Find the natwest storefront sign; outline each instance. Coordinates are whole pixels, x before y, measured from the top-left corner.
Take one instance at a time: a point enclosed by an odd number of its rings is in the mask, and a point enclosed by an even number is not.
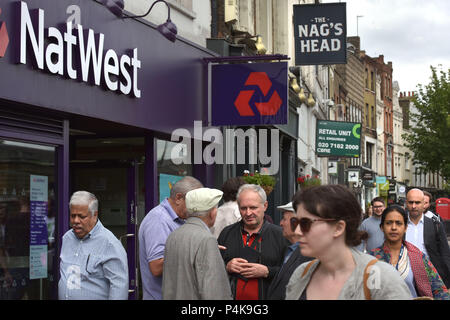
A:
[[[167,40],[157,29],[155,25],[142,19],[119,19],[101,1],[85,0],[41,0],[37,1],[17,0],[0,0],[0,54],[0,98],[3,105],[13,102],[23,107],[49,114],[56,112],[82,122],[81,117],[89,117],[89,121],[100,120],[136,128],[169,134],[179,127],[191,128],[194,121],[205,120],[204,58],[211,58],[213,54],[201,47],[181,38],[174,42]]]
[[[133,48],[132,55],[124,54],[118,55],[114,49],[105,49],[105,35],[101,33],[95,34],[93,29],[84,30],[79,23],[74,29],[71,21],[66,23],[65,32],[61,32],[57,27],[49,27],[45,29],[45,12],[41,9],[37,9],[37,16],[30,13],[26,2],[20,0],[20,64],[28,64],[31,59],[38,69],[45,70],[53,74],[67,77],[74,80],[80,80],[98,86],[102,85],[112,91],[117,91],[125,95],[132,95],[137,98],[141,98],[141,91],[138,85],[138,71],[141,67],[141,62],[138,58],[138,48]]]
[[[287,92],[287,62],[273,62],[271,63],[251,63],[229,64],[219,64],[211,66],[211,90],[210,94],[211,100],[210,110],[211,124],[214,126],[229,125],[258,125],[287,124],[288,105]]]

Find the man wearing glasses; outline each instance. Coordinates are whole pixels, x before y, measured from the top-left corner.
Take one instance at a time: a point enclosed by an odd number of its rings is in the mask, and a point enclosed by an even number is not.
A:
[[[371,202],[373,210],[372,216],[366,219],[361,223],[360,230],[365,231],[370,235],[367,241],[363,241],[357,248],[361,251],[365,252],[369,252],[374,249],[382,245],[384,241],[384,235],[381,229],[380,230],[381,215],[385,207],[384,199],[381,197],[375,197]]]

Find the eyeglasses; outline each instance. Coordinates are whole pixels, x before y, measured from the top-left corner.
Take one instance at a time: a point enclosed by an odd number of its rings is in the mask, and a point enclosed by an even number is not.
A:
[[[313,223],[317,221],[336,221],[336,219],[325,219],[323,218],[317,219],[301,218],[299,219],[293,216],[290,220],[291,225],[291,229],[294,233],[298,225],[300,225],[300,230],[301,228],[302,233],[308,233],[310,230]]]
[[[380,209],[384,208],[384,206],[373,206],[373,209]]]

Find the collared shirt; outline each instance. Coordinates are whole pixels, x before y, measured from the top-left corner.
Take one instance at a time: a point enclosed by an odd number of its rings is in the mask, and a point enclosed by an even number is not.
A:
[[[299,246],[299,242],[295,242],[295,243],[289,246],[286,254],[284,258],[283,264],[285,264],[293,253]]]
[[[417,248],[428,256],[427,250],[426,250],[424,242],[424,217],[423,214],[417,225],[415,225],[408,217],[408,225],[406,233],[406,240],[416,246]]]
[[[119,240],[98,220],[94,227],[83,239],[79,239],[71,229],[63,236],[63,240],[60,258],[60,279],[58,285],[58,295],[60,300],[111,300],[128,299],[128,272],[127,255],[125,250]]]
[[[183,224],[185,220],[179,218],[166,198],[166,199],[148,213],[143,220],[139,229],[139,252],[140,268],[142,283],[144,300],[162,300],[162,276],[153,276],[149,268],[149,262],[160,259],[164,257],[165,244],[168,237],[171,233]]]

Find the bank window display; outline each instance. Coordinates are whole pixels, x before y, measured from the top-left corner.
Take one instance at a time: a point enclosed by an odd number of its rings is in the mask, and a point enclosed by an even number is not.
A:
[[[193,171],[188,146],[185,144],[162,140],[157,140],[157,154],[158,176],[158,196],[159,202],[163,201],[166,197],[169,197],[172,185],[185,176],[192,175]]]
[[[57,209],[55,195],[55,147],[0,139],[0,284],[0,299],[29,300],[50,299],[53,287],[57,278],[54,273],[55,243]]]

